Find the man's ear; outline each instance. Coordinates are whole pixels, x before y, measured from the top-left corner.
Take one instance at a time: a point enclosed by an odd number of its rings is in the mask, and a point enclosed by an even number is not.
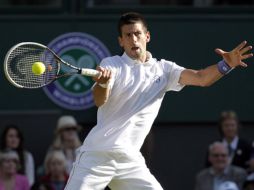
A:
[[[122,48],[123,46],[123,44],[121,36],[119,36],[118,39],[119,44]]]
[[[147,31],[146,36],[146,42],[150,42],[151,38],[150,33],[151,32]]]

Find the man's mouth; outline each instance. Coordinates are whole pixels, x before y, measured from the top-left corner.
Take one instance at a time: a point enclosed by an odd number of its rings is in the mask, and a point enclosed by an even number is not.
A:
[[[132,47],[131,49],[134,51],[138,50],[140,48],[138,47]]]

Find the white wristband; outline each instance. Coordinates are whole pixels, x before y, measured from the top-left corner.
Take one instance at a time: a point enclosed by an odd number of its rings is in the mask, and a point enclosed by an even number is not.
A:
[[[102,83],[97,83],[100,87],[104,88],[108,88],[109,84],[110,83],[106,83],[100,84]]]

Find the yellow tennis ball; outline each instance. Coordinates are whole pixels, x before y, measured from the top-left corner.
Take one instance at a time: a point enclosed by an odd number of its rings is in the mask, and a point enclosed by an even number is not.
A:
[[[36,75],[41,75],[45,72],[46,68],[44,64],[45,63],[39,62],[35,62],[34,64],[33,62],[32,68],[32,72]]]

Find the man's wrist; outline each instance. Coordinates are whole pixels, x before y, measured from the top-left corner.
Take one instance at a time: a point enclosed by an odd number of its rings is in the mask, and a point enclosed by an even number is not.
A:
[[[108,82],[106,83],[99,83],[97,82],[98,85],[103,88],[108,88],[109,87],[109,83]]]
[[[224,75],[228,74],[228,73],[234,69],[235,68],[230,67],[226,62],[225,60],[222,60],[217,63],[217,67],[220,73]]]

